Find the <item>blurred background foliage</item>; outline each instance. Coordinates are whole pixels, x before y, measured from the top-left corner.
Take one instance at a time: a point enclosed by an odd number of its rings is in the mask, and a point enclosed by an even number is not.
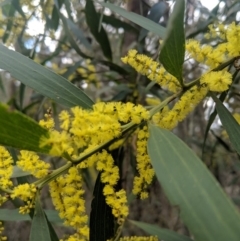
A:
[[[152,84],[149,80],[121,62],[121,57],[125,55],[129,49],[135,48],[140,52],[157,59],[159,51],[159,37],[106,8],[102,7],[97,1],[83,0],[1,0],[0,5],[0,37],[3,44],[43,65],[66,78],[89,95],[93,101],[117,101],[138,103],[144,105],[153,105],[154,101],[163,100],[168,94],[164,89]],[[236,205],[240,205],[240,171],[239,156],[234,152],[217,116],[210,127],[209,122],[210,115],[214,110],[213,102],[207,98],[194,111],[194,112],[173,131],[193,149],[202,159],[232,199]],[[235,20],[238,24],[240,20],[240,2],[232,0],[218,1],[213,9],[206,8],[201,0],[187,0],[186,4],[185,30],[187,39],[194,38],[204,43],[216,44],[216,40],[212,39],[207,40],[202,38],[208,31],[208,25],[217,22],[228,24]],[[0,101],[8,104],[13,108],[39,121],[50,108],[54,117],[64,108],[53,101],[30,89],[16,79],[12,78],[6,71],[0,70]],[[150,198],[143,201],[129,195],[131,206],[130,218],[135,220],[144,221],[188,235],[188,229],[179,221],[179,209],[170,205],[156,179],[150,189]],[[148,18],[165,27],[167,23],[172,10],[173,1],[141,0],[111,0],[110,3]],[[130,193],[132,186],[132,181],[135,170],[135,147],[130,140],[122,146],[121,153],[115,153],[121,160],[122,184]],[[240,114],[239,75],[236,75],[234,83],[225,98],[226,105],[240,122]],[[27,240],[29,232],[30,223],[6,222],[6,231],[10,241]],[[184,78],[190,81],[199,77],[205,68],[194,61],[186,61],[184,65]],[[85,173],[87,182],[86,189],[87,207],[89,213],[96,174],[93,169]],[[42,195],[43,206],[48,210],[53,208],[47,189]],[[142,234],[143,232],[129,223],[123,233],[127,235]],[[65,229],[56,225],[57,232],[61,234],[71,233],[70,229]],[[58,167],[61,163],[61,159],[45,157]],[[12,154],[16,156],[18,151],[11,149]]]

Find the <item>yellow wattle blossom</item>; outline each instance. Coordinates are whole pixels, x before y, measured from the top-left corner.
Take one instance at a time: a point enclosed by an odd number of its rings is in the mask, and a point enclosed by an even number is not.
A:
[[[45,177],[48,173],[49,172],[50,164],[43,161],[42,161],[36,153],[29,151],[22,150],[21,152],[20,150],[20,154],[18,157],[17,166],[21,168],[23,170],[29,172],[34,176],[37,178],[41,178]]]
[[[182,89],[181,88],[181,87],[178,80],[173,76],[166,71],[159,63],[155,61],[151,58],[147,56],[142,54],[138,54],[137,51],[132,49],[133,50],[129,50],[128,55],[120,59],[124,62],[122,63],[128,64],[133,67],[136,71],[143,75],[147,76],[150,80],[157,82],[162,87],[166,88],[175,93]]]
[[[68,153],[73,159],[79,159],[79,149],[85,150],[82,153],[88,152],[90,149],[102,144],[115,138],[120,137],[121,133],[121,124],[123,124],[131,122],[138,125],[140,122],[149,118],[149,113],[143,106],[130,103],[122,103],[118,102],[104,103],[100,102],[93,105],[93,110],[85,110],[77,106],[72,108],[70,112],[64,111],[59,114],[61,131],[51,130],[49,137],[43,137],[41,140],[40,146],[50,145],[52,147],[50,152],[51,154],[60,156],[64,153]]]
[[[206,36],[207,39],[211,37],[215,38],[219,38],[220,40],[216,48],[206,44],[202,46],[200,45],[199,41],[195,40],[189,40],[186,45],[186,49],[190,56],[201,63],[205,63],[207,65],[211,68],[214,68],[225,61],[229,58],[236,57],[240,55],[240,47],[239,43],[240,35],[240,26],[234,22],[229,25],[218,24],[216,25],[209,25],[209,32]]]
[[[201,77],[200,82],[202,84],[206,84],[208,87],[210,91],[221,92],[226,91],[229,87],[232,82],[232,75],[228,72],[224,70],[222,71],[212,71],[205,74]]]
[[[87,83],[92,83],[96,84],[97,88],[99,84],[96,72],[96,69],[94,65],[92,64],[90,59],[87,59],[84,64],[84,67],[79,67],[77,70],[78,73],[84,78]]]
[[[35,200],[35,196],[37,191],[36,187],[34,184],[30,184],[26,183],[25,184],[21,184],[15,187],[14,188],[10,196],[12,199],[19,198],[25,202],[25,205],[19,208],[19,213],[25,214],[30,212],[31,209],[34,208],[35,204],[34,205]]]
[[[151,183],[155,173],[153,168],[151,164],[150,158],[147,153],[147,142],[149,135],[149,134],[147,126],[142,127],[144,128],[138,131],[137,148],[136,160],[137,164],[136,167],[139,175],[134,177],[133,186],[133,194],[137,195],[140,194],[140,199],[144,199],[148,197],[148,193],[146,191],[147,188]]]
[[[226,40],[227,40],[226,44],[227,54],[231,57],[236,57],[240,55],[240,48],[239,44],[240,34],[240,27],[239,23],[237,26],[235,22],[234,22],[227,26],[226,31]]]
[[[7,240],[7,237],[2,235],[4,229],[3,224],[0,220],[0,241],[4,241]]]
[[[40,126],[48,130],[50,130],[54,128],[55,124],[54,120],[51,115],[51,114],[46,113],[44,116],[45,118],[45,120],[40,120],[39,123]]]
[[[0,195],[0,206],[5,202],[9,199],[5,196]]]
[[[212,46],[208,45],[200,46],[200,45],[199,41],[190,39],[186,44],[186,49],[190,56],[196,60],[201,63],[204,63],[210,67],[213,68],[217,67],[220,64],[225,60],[225,54],[224,56],[225,48],[219,47],[213,48]]]
[[[11,196],[12,199],[17,198],[15,197],[22,199],[23,201],[27,201],[33,198],[34,196],[35,198],[35,194],[37,190],[35,185],[34,184],[30,184],[26,183],[25,184],[21,184],[15,187],[14,188],[12,193]]]
[[[96,156],[97,160],[97,164],[96,166],[98,171],[101,171],[101,182],[105,184],[105,186],[103,190],[103,193],[106,198],[106,203],[112,208],[112,212],[113,214],[118,220],[120,222],[125,219],[128,215],[129,211],[128,210],[126,192],[122,189],[116,192],[114,187],[117,183],[119,179],[119,169],[118,167],[114,165],[114,161],[111,155],[105,150],[101,151],[103,152],[97,154]]]
[[[200,86],[196,86],[196,85],[192,87],[183,94],[180,99],[174,106],[170,111],[163,115],[158,124],[160,127],[171,130],[171,129],[175,128],[178,123],[179,122],[183,121],[186,117],[206,95],[209,89],[208,88],[206,84],[201,84]]]
[[[215,38],[217,37],[221,39],[222,40],[226,40],[226,34],[227,26],[221,23],[216,23],[218,24],[211,24],[207,27],[209,28],[209,33],[205,34],[205,38],[209,39],[210,37]]]
[[[11,156],[5,147],[1,146],[0,147],[0,187],[4,188],[8,188],[12,186],[13,185],[11,180],[10,179],[11,176],[13,171],[13,160]]]
[[[76,234],[73,235],[72,238],[79,237],[75,240],[88,240],[89,236],[89,229],[87,225],[88,217],[85,212],[85,200],[83,199],[84,191],[82,185],[83,180],[76,167],[71,167],[66,175],[61,176],[54,180],[49,184],[50,188],[50,192],[54,206],[59,212],[59,217],[65,220],[64,224],[72,227],[76,230]],[[68,240],[71,240],[70,236]]]

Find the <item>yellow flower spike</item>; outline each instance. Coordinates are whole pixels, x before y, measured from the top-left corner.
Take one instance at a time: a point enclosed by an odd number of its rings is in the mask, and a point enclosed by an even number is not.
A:
[[[7,240],[7,237],[2,235],[4,229],[3,224],[3,222],[0,221],[0,241],[4,241]]]
[[[162,128],[168,129],[170,130],[176,127],[177,124],[186,118],[186,117],[196,106],[206,95],[209,89],[206,83],[202,83],[199,87],[195,85],[188,90],[182,95],[180,99],[174,106],[170,111],[163,115],[163,116],[159,121],[158,125]]]
[[[144,187],[145,186],[149,185],[152,181],[154,175],[154,171],[151,164],[150,158],[147,153],[147,141],[149,136],[148,129],[145,125],[143,128],[138,131],[137,148],[137,152],[136,159],[137,163],[136,167],[138,171],[138,176],[134,177],[133,186],[133,194],[137,195],[140,194],[140,197],[143,199],[148,197],[148,195]]]
[[[218,45],[214,50],[212,46],[208,45],[200,46],[200,43],[196,40],[188,40],[187,44],[186,45],[186,49],[190,56],[196,60],[201,63],[204,63],[210,67],[213,68],[217,67],[220,64],[225,60],[225,55],[224,53],[226,48],[218,47],[222,45]]]
[[[20,150],[20,154],[18,158],[17,165],[19,167],[23,170],[29,172],[34,176],[38,178],[42,178],[46,176],[48,174],[50,166],[50,164],[43,161],[39,159],[39,156],[35,153],[30,151],[26,151],[22,150],[21,152]]]
[[[106,198],[106,203],[112,208],[112,212],[115,217],[119,220],[121,219],[125,220],[125,219],[128,215],[128,210],[126,194],[125,190],[119,190],[117,193],[114,188],[114,187],[119,179],[119,170],[117,166],[114,166],[114,161],[111,155],[105,150],[102,150],[104,151],[98,153],[97,157],[98,159],[97,166],[97,170],[102,171],[101,178],[101,182],[105,184],[105,186],[103,190],[103,193]]]
[[[32,208],[34,208],[34,204],[36,192],[37,190],[35,185],[34,184],[30,184],[26,183],[25,184],[21,184],[15,187],[14,188],[11,195],[10,196],[12,199],[19,198],[23,200],[26,204],[23,206],[19,208],[19,213],[24,214],[29,213]]]
[[[226,32],[226,37],[227,41],[226,46],[228,53],[229,56],[232,57],[236,57],[240,55],[240,48],[239,44],[240,34],[240,25],[236,25],[236,24],[234,21],[233,23],[228,26],[227,25]]]
[[[85,201],[83,198],[84,191],[82,185],[82,178],[78,171],[77,167],[71,167],[66,175],[58,177],[58,178],[50,183],[50,193],[55,207],[59,212],[60,217],[65,220],[65,224],[74,228],[77,232],[77,238],[78,236],[80,241],[82,239],[87,241],[89,234],[88,230],[87,225],[88,218],[85,212]]]
[[[5,196],[0,195],[0,206],[8,200],[9,199]]]
[[[150,80],[155,81],[161,86],[168,89],[174,93],[180,90],[182,88],[181,87],[177,79],[166,71],[159,63],[155,61],[151,58],[147,56],[142,54],[138,54],[136,50],[130,50],[127,56],[120,59],[126,64],[128,64],[131,66],[138,72],[143,75],[147,76]]]
[[[210,91],[221,92],[226,91],[229,87],[229,86],[232,82],[232,75],[228,72],[224,70],[222,71],[212,71],[205,74],[201,77],[200,82],[202,84],[206,84],[208,87]]]
[[[59,114],[59,119],[61,122],[60,126],[63,130],[67,131],[69,129],[70,123],[70,114],[65,110],[63,111]]]
[[[5,189],[10,187],[13,185],[11,180],[10,179],[11,176],[13,171],[13,160],[11,156],[5,147],[1,146],[0,147],[0,187],[4,188]]]
[[[10,195],[12,199],[15,199],[16,197],[22,199],[22,200],[27,202],[29,200],[34,199],[35,195],[37,190],[35,185],[34,184],[30,184],[26,183],[25,184],[21,184],[15,187],[14,188],[12,194]]]

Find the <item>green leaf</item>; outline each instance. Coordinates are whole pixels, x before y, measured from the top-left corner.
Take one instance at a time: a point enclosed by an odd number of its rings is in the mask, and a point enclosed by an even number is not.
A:
[[[63,0],[63,2],[65,6],[68,16],[69,19],[73,20],[71,6],[71,2],[68,0]]]
[[[158,24],[142,16],[132,12],[129,12],[125,10],[124,9],[107,2],[108,3],[105,3],[101,2],[100,4],[104,7],[108,8],[113,11],[119,14],[125,18],[144,28],[149,31],[158,35],[159,37],[164,38],[166,33],[166,29]]]
[[[27,176],[31,175],[31,173],[24,171],[17,166],[15,166],[17,165],[13,166],[13,172],[11,176],[11,178],[13,178]]]
[[[62,74],[62,76],[65,78],[69,78],[67,77],[72,76],[70,75],[76,72],[76,71],[81,65],[84,59],[81,59],[81,60],[77,62],[73,65],[68,68],[67,71]]]
[[[1,74],[0,76],[0,89],[5,96],[6,96],[6,92],[3,84],[3,80]]]
[[[60,13],[60,17],[62,21],[64,29],[65,32],[69,42],[71,45],[71,46],[81,57],[89,59],[88,58],[92,59],[91,58],[91,57],[82,52],[80,48],[74,38],[72,33],[69,28],[67,20],[64,16],[64,15]]]
[[[14,6],[14,7],[24,19],[26,19],[25,15],[21,7],[20,2],[19,0],[12,0],[12,6]]]
[[[181,235],[173,231],[167,229],[161,228],[155,225],[152,225],[147,223],[130,220],[127,220],[132,223],[136,226],[142,229],[146,232],[151,235],[156,236],[160,239],[158,240],[171,241],[191,241],[193,240],[187,237],[188,236]]]
[[[15,9],[13,5],[12,4],[12,3],[8,5],[4,5],[3,8],[3,13],[6,12],[7,25],[3,36],[2,39],[2,40],[4,44],[7,40],[11,32],[11,31],[14,21],[13,21],[15,13]]]
[[[0,44],[0,68],[5,70],[11,73],[11,75],[26,85],[30,87],[43,95],[48,97],[65,106],[70,107],[79,105],[80,106],[88,109],[92,107],[93,101],[83,92],[67,80],[48,69],[38,64],[26,57],[18,53],[11,50]]]
[[[232,145],[236,151],[240,154],[240,144],[239,140],[240,136],[240,127],[238,123],[232,115],[219,99],[213,94],[211,94],[212,97],[216,104],[216,109],[221,121],[229,136],[230,142],[231,140]]]
[[[42,136],[48,136],[48,131],[40,126],[37,122],[19,112],[10,110],[10,107],[0,105],[0,145],[9,146],[20,149],[28,150],[43,153],[48,153],[50,148],[46,147],[40,148],[39,145],[39,141]]]
[[[224,192],[215,179],[203,163],[190,148],[172,133],[168,131],[152,125],[150,125],[150,137],[148,143],[148,152],[157,177],[171,203],[179,208],[180,212],[180,216],[185,224],[188,228],[196,241],[224,241],[229,240],[234,241],[238,241],[240,236],[240,215],[233,204]]]
[[[147,16],[147,18],[156,23],[159,24],[159,21],[163,15],[167,13],[166,12],[169,7],[169,6],[166,2],[162,1],[156,3],[151,7]],[[145,38],[148,32],[147,30],[142,28],[139,35],[138,41],[140,41],[144,38]]]
[[[93,241],[105,241],[111,239],[114,235],[114,216],[113,216],[111,208],[106,204],[105,197],[103,193],[104,184],[103,184],[100,179],[101,173],[100,171],[96,180],[93,194],[94,198],[93,198],[91,206],[90,221],[90,240]]]
[[[217,115],[216,107],[213,112],[211,114],[208,120],[208,121],[204,135],[203,145],[202,150],[202,157],[204,153],[204,150],[208,134],[212,124],[214,121]],[[220,99],[222,103],[223,102],[227,95],[228,91],[224,91],[226,92],[221,93],[221,96],[220,94],[219,101]]]
[[[50,27],[56,31],[58,29],[59,23],[59,11],[57,7],[55,6],[57,5],[54,5],[52,11],[50,22]]]
[[[182,71],[184,59],[185,51],[185,44],[184,21],[185,0],[179,0],[175,2],[175,4],[174,9],[172,15],[170,17],[169,22],[167,28],[166,36],[163,43],[160,54],[159,58],[165,69],[171,74],[177,78],[180,82],[181,83],[183,83],[182,76]]]
[[[136,34],[138,34],[139,30],[135,27],[126,22],[123,21],[117,18],[115,18],[117,17],[113,15],[107,16],[109,15],[103,15],[103,19],[102,21],[106,24],[108,24],[117,29],[122,28],[126,31],[130,31]],[[98,14],[99,16],[100,19],[100,14]]]
[[[74,22],[69,19],[66,19],[67,24],[69,28],[77,39],[79,40],[81,44],[86,45],[84,46],[88,49],[91,49],[92,48],[91,44],[90,44],[88,39],[85,37],[84,33]]]
[[[104,55],[107,59],[112,60],[112,53],[110,43],[106,32],[103,27],[103,25],[100,30],[100,32],[98,29],[100,18],[97,12],[96,11],[92,0],[86,0],[85,10],[86,20],[91,32],[95,38],[96,40],[100,45],[102,49]]]
[[[41,204],[39,196],[37,194],[35,205],[35,210],[31,227],[30,238],[29,240],[32,241],[52,241],[51,238],[50,232],[45,214],[41,206]]]
[[[14,221],[12,222],[21,221],[30,221],[31,219],[29,215],[27,214],[20,214],[18,209],[0,209],[0,216],[2,221]],[[58,224],[62,224],[63,222],[60,218],[57,211],[53,210],[44,210],[49,221]]]

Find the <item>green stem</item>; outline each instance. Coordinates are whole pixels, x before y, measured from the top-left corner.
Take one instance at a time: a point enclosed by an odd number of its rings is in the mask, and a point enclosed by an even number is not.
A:
[[[122,231],[122,230],[124,226],[125,220],[118,228],[115,235],[114,240],[114,241],[118,241],[121,235]]]
[[[209,72],[212,71],[217,71],[222,70],[231,64],[235,61],[235,58],[233,58],[221,64],[217,67],[209,71]],[[184,89],[188,89],[195,85],[199,83],[201,77],[189,83],[184,83]]]
[[[150,118],[158,112],[165,106],[170,102],[179,96],[182,92],[182,90],[178,92],[167,98],[157,106],[151,109],[150,112]]]
[[[65,165],[57,169],[50,174],[44,178],[37,181],[32,184],[35,184],[40,189],[45,185],[51,181],[52,180],[64,173],[66,171],[73,165],[72,162],[67,162]]]
[[[12,194],[14,192],[12,190],[1,187],[0,186],[0,191],[2,191],[9,194]]]

